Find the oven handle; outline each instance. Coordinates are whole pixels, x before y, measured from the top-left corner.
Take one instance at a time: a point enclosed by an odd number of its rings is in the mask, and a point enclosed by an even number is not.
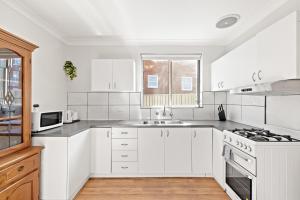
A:
[[[249,163],[253,162],[252,161],[252,160],[245,157],[236,151],[232,150],[231,153],[233,156],[236,156],[240,158]]]
[[[239,172],[245,176],[246,176],[250,179],[252,180],[254,177],[254,175],[249,172],[242,167],[237,164],[236,163],[231,161],[232,160],[226,160],[226,162],[235,168],[238,169]]]

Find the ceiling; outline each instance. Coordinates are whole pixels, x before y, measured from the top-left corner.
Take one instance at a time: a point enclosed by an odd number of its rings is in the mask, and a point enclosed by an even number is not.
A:
[[[213,45],[223,45],[227,44],[253,26],[281,5],[288,0],[2,0],[6,3],[29,18],[36,23],[66,43],[76,45],[124,43],[147,44],[190,44]],[[240,21],[233,27],[226,29],[217,29],[215,26],[217,20],[223,16],[232,13],[236,13],[241,15]]]

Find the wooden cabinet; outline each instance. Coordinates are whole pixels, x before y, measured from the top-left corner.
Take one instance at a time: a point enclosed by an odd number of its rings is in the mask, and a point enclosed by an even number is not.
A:
[[[0,191],[0,199],[7,200],[39,200],[39,185],[40,163],[40,153],[42,149],[41,147],[30,147],[23,150],[17,152],[13,154],[0,158],[0,180],[1,184]]]
[[[91,91],[135,91],[135,64],[134,60],[128,59],[113,59],[115,60],[107,59],[93,59],[91,65]]]
[[[111,132],[111,128],[92,128],[90,133],[91,135],[91,150],[90,148],[91,156],[91,175],[94,177],[98,176],[103,175],[111,174],[111,155],[112,157],[111,148],[112,150],[111,141],[111,137],[112,133]]]
[[[225,178],[225,161],[222,155],[223,147],[223,132],[220,131],[216,129],[213,129],[213,175],[215,179],[224,190]]]
[[[213,146],[212,139],[212,128],[194,128],[192,132],[192,173],[197,175],[204,176],[212,176],[212,144]]]
[[[139,173],[142,174],[160,174],[158,175],[164,174],[164,160],[165,158],[164,153],[165,155],[164,148],[164,133],[163,129],[159,128],[141,128],[139,129],[138,130],[138,143],[139,155],[138,153],[139,161]]]
[[[214,91],[227,90],[233,88],[242,87],[259,83],[271,82],[280,80],[300,78],[300,65],[299,61],[300,53],[300,47],[299,43],[300,39],[300,30],[299,13],[294,12],[268,27],[252,38],[214,62],[212,64],[212,90]]]
[[[14,183],[4,190],[0,192],[0,199],[7,200],[39,200],[39,196],[37,195],[39,191],[39,175],[38,171],[34,171],[28,175],[18,181]]]
[[[191,172],[191,129],[189,128],[168,128],[165,132],[165,173],[168,174],[190,174]]]

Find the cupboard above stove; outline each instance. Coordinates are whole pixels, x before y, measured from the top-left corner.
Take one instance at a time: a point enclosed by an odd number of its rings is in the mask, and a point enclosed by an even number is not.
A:
[[[300,55],[300,30],[299,13],[295,12],[278,21],[257,34],[252,38],[214,62],[212,65],[212,91],[219,91],[261,83],[273,82],[275,81],[300,78],[300,65],[299,61]]]

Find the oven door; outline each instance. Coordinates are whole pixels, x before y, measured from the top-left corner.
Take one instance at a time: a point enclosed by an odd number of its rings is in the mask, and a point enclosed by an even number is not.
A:
[[[225,187],[226,191],[231,198],[231,199],[236,200],[256,200],[256,177],[251,173],[243,167],[237,163],[234,158],[235,154],[233,150],[229,159],[225,159]]]

